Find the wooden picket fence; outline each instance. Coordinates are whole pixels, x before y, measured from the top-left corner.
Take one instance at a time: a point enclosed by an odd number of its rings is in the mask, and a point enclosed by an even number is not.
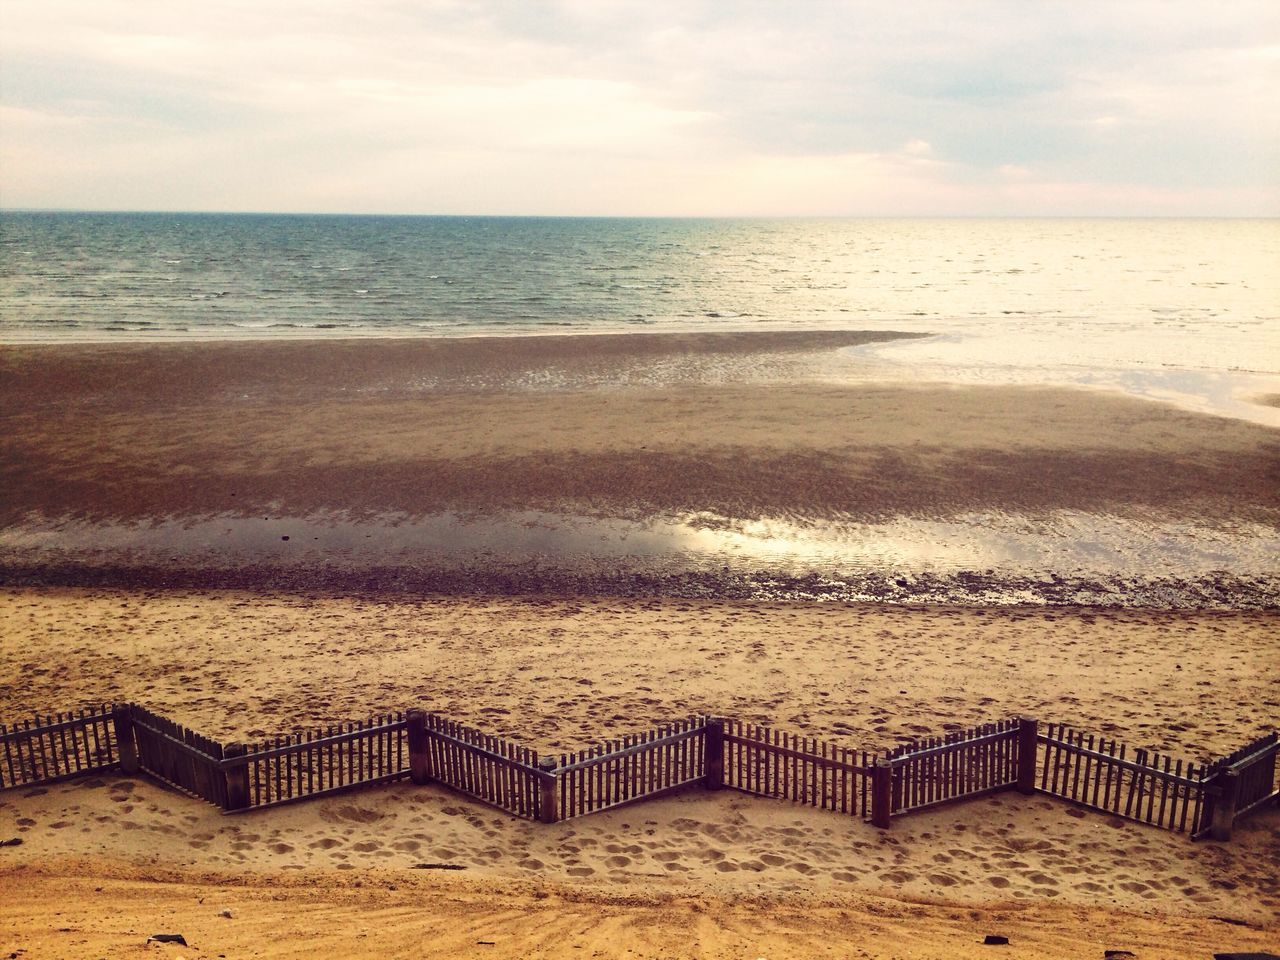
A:
[[[520,817],[552,824],[696,786],[781,799],[866,819],[886,829],[894,818],[1004,790],[1047,794],[1116,816],[1201,838],[1228,839],[1235,823],[1280,798],[1276,780],[1280,738],[1271,732],[1228,756],[1205,764],[1188,763],[1052,723],[1041,730],[1036,719],[1011,719],[905,743],[879,754],[723,717],[691,717],[574,752],[542,758],[532,749],[419,709],[273,738],[253,745],[220,743],[135,704],[117,704],[29,720],[0,730],[0,789],[51,782],[98,771],[142,772],[231,812],[261,809],[350,789],[408,779],[416,784],[437,783]]]
[[[726,719],[724,723],[724,785],[733,789],[763,797],[774,797],[855,816],[869,816],[870,777],[875,755],[812,738],[796,736],[764,726]]]
[[[556,819],[564,820],[663,795],[706,779],[706,718],[688,718],[639,734],[628,736],[575,753],[561,754],[558,766],[544,772],[559,779]]]
[[[1140,749],[1129,752],[1125,744],[1081,732],[1061,724],[1050,724],[1038,739],[1045,749],[1039,772],[1038,791],[1063,798],[1081,805],[1154,826],[1199,836],[1208,829],[1210,781],[1203,766]]]
[[[890,770],[890,817],[918,812],[940,805],[1019,786],[1019,720],[1005,720],[937,737],[919,738],[889,751],[885,761]]]
[[[0,789],[53,782],[113,768],[117,761],[112,709],[109,705],[98,705],[70,712],[28,719],[9,727],[0,723],[0,745],[3,749],[3,759],[0,763]]]
[[[357,787],[389,782],[409,776],[405,738],[406,720],[402,713],[278,737],[247,747],[235,743],[222,751],[220,764],[233,793],[224,807],[235,810],[268,807]]]
[[[223,748],[220,744],[139,705],[130,705],[118,713],[117,730],[123,731],[118,738],[122,746],[122,757],[133,755],[127,763],[193,796],[224,807],[227,802],[227,783],[221,767]]]
[[[1256,739],[1229,755],[1207,765],[1205,777],[1216,784],[1218,789],[1206,797],[1206,811],[1200,828],[1193,836],[1194,840],[1209,834],[1216,839],[1227,839],[1234,823],[1280,798],[1280,787],[1276,783],[1277,757],[1280,752],[1280,734],[1274,731]]]
[[[536,820],[540,814],[541,771],[536,751],[450,720],[418,710],[410,710],[408,717],[409,773],[416,783],[437,782],[518,816]]]

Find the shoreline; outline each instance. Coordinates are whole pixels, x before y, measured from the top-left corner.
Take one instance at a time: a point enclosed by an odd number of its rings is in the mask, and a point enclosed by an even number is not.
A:
[[[786,321],[758,321],[750,323],[717,323],[713,328],[704,322],[647,322],[642,323],[576,327],[570,329],[549,324],[521,329],[486,329],[481,326],[455,331],[443,328],[416,332],[402,327],[385,333],[371,327],[368,333],[330,332],[336,328],[319,327],[307,328],[285,325],[241,328],[244,335],[226,335],[232,331],[218,329],[205,338],[190,330],[151,334],[144,330],[122,330],[100,331],[116,335],[99,339],[80,338],[63,334],[42,339],[36,337],[8,339],[0,331],[0,347],[88,347],[239,343],[312,343],[321,344],[364,343],[381,340],[400,341],[440,340],[445,341],[487,339],[503,341],[546,338],[619,337],[745,336],[782,334],[799,336],[851,332],[860,332],[922,338],[936,335],[931,330],[884,330],[851,331],[846,322],[832,320],[827,324],[807,323],[802,327]],[[274,328],[282,332],[269,333]]]
[[[444,566],[364,564],[343,569],[330,564],[287,566],[247,562],[236,565],[192,565],[75,560],[40,562],[8,562],[0,556],[0,588],[85,588],[182,591],[191,590],[315,593],[349,597],[376,596],[430,599],[489,597],[528,601],[609,598],[624,600],[715,600],[753,602],[869,604],[936,607],[1059,608],[1219,611],[1280,611],[1280,574],[1237,575],[1224,572],[1194,576],[1032,575],[986,571],[878,573],[838,576],[765,570],[736,572],[688,569],[661,573],[654,567],[592,570],[584,566],[539,565],[531,569],[510,562]]]

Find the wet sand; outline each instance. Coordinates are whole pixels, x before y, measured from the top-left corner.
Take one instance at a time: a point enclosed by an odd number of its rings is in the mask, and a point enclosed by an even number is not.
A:
[[[261,524],[259,539],[282,521],[297,522],[290,550],[315,539],[306,524],[363,524],[376,544],[392,524],[449,514],[518,524],[530,511],[617,521],[675,520],[707,530],[772,519],[801,528],[908,520],[958,520],[981,538],[981,516],[1046,519],[1074,511],[1146,526],[1149,535],[1123,547],[1151,555],[1152,576],[1191,578],[1207,571],[1179,568],[1176,523],[1236,535],[1253,527],[1273,537],[1280,528],[1280,431],[1101,392],[1060,388],[866,384],[846,379],[858,362],[839,350],[893,335],[856,333],[655,335],[377,342],[11,347],[1,351],[0,574],[9,582],[197,585],[216,564],[196,556],[189,542],[157,540],[151,556],[102,556],[54,538],[48,550],[8,546],[27,533],[68,524],[189,525],[216,517]],[[628,593],[592,568],[565,576],[491,577],[504,557],[500,544],[478,575],[444,575],[424,556],[400,556],[399,568],[373,580],[321,561],[287,570],[247,548],[209,582],[232,586],[463,590],[470,579],[490,593]],[[1275,589],[1234,580],[1228,551],[1225,578],[1187,591],[1183,603],[1219,605],[1233,593],[1255,604],[1273,605]],[[661,582],[643,592],[759,597],[752,586],[703,576],[686,590]],[[1040,588],[1049,602],[1112,602],[1130,583],[1092,590]],[[980,602],[991,591],[960,586],[919,590],[921,597]],[[891,599],[893,586],[872,587],[830,595]]]
[[[0,522],[17,523],[27,514],[126,520],[223,512],[304,516],[324,509],[363,514],[535,508],[610,515],[705,510],[729,518],[943,516],[984,508],[1025,512],[1071,509],[1280,524],[1280,431],[1101,393],[1064,389],[832,384],[783,379],[748,384],[684,382],[594,385],[590,371],[617,366],[620,340],[645,345],[625,359],[656,371],[656,359],[687,356],[682,338],[636,336],[323,344],[228,344],[5,348],[1,391],[5,500]],[[557,355],[572,375],[555,388],[523,387],[519,376],[475,391],[437,382],[450,371],[496,360],[527,369]],[[698,359],[771,356],[754,335],[701,335]],[[795,353],[814,357],[829,353],[835,334],[796,338]]]

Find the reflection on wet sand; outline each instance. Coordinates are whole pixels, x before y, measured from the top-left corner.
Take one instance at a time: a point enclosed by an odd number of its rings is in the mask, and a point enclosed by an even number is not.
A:
[[[165,567],[273,570],[288,578],[316,569],[357,573],[380,567],[437,572],[536,569],[543,584],[562,585],[607,573],[609,577],[710,575],[738,582],[772,583],[776,594],[785,582],[823,582],[835,596],[837,587],[875,578],[932,583],[938,578],[979,576],[985,580],[1063,582],[1063,578],[1204,578],[1228,569],[1232,576],[1275,580],[1274,557],[1280,554],[1280,531],[1253,522],[1211,527],[1188,522],[1148,521],[1063,510],[1038,518],[992,512],[938,520],[903,517],[880,523],[848,521],[797,523],[776,519],[742,521],[705,513],[637,520],[596,518],[529,510],[482,515],[445,512],[417,517],[390,515],[356,521],[338,513],[309,518],[214,515],[196,519],[93,523],[71,520],[34,522],[0,534],[0,562],[27,568],[64,564],[105,568]]]

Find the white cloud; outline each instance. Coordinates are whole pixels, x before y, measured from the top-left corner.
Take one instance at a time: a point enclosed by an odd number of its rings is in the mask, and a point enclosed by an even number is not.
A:
[[[1280,167],[1280,119],[1271,93],[1280,77],[1277,19],[1267,4],[1244,2],[1211,11],[1194,2],[1140,2],[1103,8],[973,3],[938,27],[938,7],[922,2],[914,10],[815,4],[801,17],[776,5],[568,0],[546,4],[319,0],[188,5],[139,0],[8,2],[0,42],[0,200],[6,205],[432,212],[701,213],[1155,212],[1277,213],[1275,168]]]

